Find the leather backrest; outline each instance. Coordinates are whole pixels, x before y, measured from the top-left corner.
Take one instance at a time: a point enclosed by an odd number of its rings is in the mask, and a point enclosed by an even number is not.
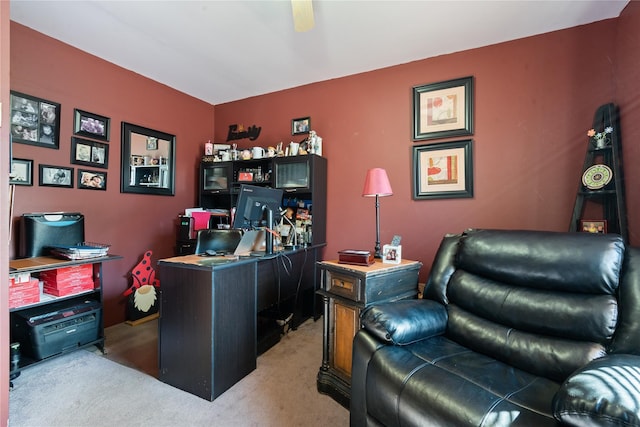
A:
[[[614,339],[610,349],[611,353],[624,353],[640,355],[640,248],[627,247],[625,254],[625,261],[623,267],[622,278],[619,290],[619,299],[620,313],[619,320]]]
[[[522,369],[560,382],[573,371],[593,359],[604,355],[614,336],[618,320],[618,290],[625,252],[625,245],[619,236],[610,234],[571,233],[501,230],[466,230],[457,243],[453,270],[438,267],[439,263],[449,264],[452,252],[444,251],[444,261],[436,260],[436,278],[442,275],[442,271],[450,271],[444,303],[448,303],[449,319],[446,335],[461,344]],[[443,301],[437,286],[425,289],[425,297]],[[449,242],[446,247],[455,247]]]
[[[423,293],[423,298],[437,301],[444,305],[448,305],[448,299],[446,294],[447,286],[451,276],[455,270],[455,259],[458,248],[458,244],[461,236],[460,234],[446,234],[442,240],[431,267],[430,274]]]

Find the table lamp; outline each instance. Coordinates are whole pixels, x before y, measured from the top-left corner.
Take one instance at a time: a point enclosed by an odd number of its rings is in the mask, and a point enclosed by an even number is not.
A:
[[[389,196],[393,194],[386,171],[381,168],[374,168],[367,171],[364,187],[362,195],[365,197],[371,197],[375,196],[376,222],[376,237],[375,252],[374,256],[377,258],[381,258],[380,236],[379,213],[379,197]]]

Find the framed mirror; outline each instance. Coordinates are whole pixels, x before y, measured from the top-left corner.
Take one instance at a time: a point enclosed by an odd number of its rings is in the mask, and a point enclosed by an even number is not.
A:
[[[121,136],[122,140],[121,159],[121,193],[128,193],[153,194],[174,196],[175,164],[175,135],[165,133],[129,123],[122,122]]]

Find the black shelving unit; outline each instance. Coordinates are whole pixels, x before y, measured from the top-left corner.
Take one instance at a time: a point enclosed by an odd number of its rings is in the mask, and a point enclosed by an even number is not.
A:
[[[607,134],[608,140],[604,146],[597,146],[594,140],[590,139],[582,169],[583,173],[579,184],[569,231],[582,231],[581,222],[587,220],[606,220],[607,232],[621,235],[624,241],[628,242],[628,231],[625,200],[624,179],[622,164],[622,156],[618,106],[612,103],[608,103],[599,107],[594,115],[593,128],[596,132],[604,132],[605,128],[612,127],[612,132]],[[600,187],[596,185],[588,186],[585,182],[584,176],[586,171],[594,171],[593,167],[600,168],[607,173],[611,170],[612,176],[610,180],[596,173],[595,178],[608,182]],[[600,206],[603,218],[584,217],[586,208],[591,202]]]
[[[220,162],[212,162],[206,156],[200,164],[198,202],[200,207],[207,209],[230,212],[236,204],[241,184],[265,186],[282,189],[284,194],[282,204],[284,208],[288,207],[297,208],[298,204],[308,207],[312,217],[311,242],[306,242],[310,245],[326,244],[326,203],[327,159],[316,155],[301,155],[297,156],[278,157]]]

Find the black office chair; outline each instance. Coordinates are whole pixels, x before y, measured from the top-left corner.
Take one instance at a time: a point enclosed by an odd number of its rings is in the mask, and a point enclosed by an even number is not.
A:
[[[204,229],[198,231],[195,252],[197,254],[202,254],[207,253],[207,251],[218,253],[233,253],[241,240],[242,235],[242,231],[237,229]]]

